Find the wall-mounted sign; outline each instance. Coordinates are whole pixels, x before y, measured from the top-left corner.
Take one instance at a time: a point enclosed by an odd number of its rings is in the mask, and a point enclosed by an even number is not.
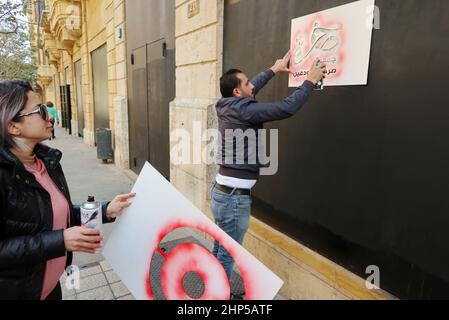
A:
[[[199,0],[195,0],[188,4],[188,18],[191,18],[199,14],[200,10],[200,2]]]
[[[318,58],[327,65],[328,73],[324,81],[326,86],[350,85],[366,85],[367,83],[373,23],[374,7],[374,0],[363,0],[315,13],[292,20],[291,45],[291,51],[292,55],[291,64],[292,73],[289,80],[289,87],[297,87],[305,80],[314,60]]]

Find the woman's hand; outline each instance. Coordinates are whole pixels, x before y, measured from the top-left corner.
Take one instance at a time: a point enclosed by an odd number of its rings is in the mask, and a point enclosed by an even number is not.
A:
[[[97,249],[101,248],[104,237],[100,235],[100,231],[98,230],[80,227],[72,227],[64,230],[64,240],[65,246],[67,251],[76,252],[82,252],[95,254]]]
[[[108,219],[111,219],[116,218],[122,215],[124,209],[130,206],[132,202],[132,198],[135,197],[136,193],[131,193],[129,194],[119,195],[112,200],[108,205],[106,215]]]

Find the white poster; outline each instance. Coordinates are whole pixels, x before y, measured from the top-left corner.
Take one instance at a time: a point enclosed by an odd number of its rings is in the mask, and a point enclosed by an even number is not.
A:
[[[114,270],[137,300],[155,299],[150,276],[150,265],[156,253],[164,257],[161,273],[161,284],[164,295],[167,300],[190,300],[183,287],[183,277],[188,272],[195,272],[200,276],[204,284],[204,292],[200,299],[207,300],[228,300],[230,296],[230,285],[225,272],[218,260],[205,248],[193,243],[181,243],[167,253],[160,249],[160,244],[167,235],[179,228],[193,228],[206,233],[223,245],[232,256],[241,273],[245,289],[245,300],[268,300],[273,299],[283,284],[283,281],[218,227],[205,215],[194,206],[148,163],[146,163],[132,191],[137,193],[132,204],[117,221],[114,229],[105,246],[103,254],[112,266]]]
[[[292,73],[289,80],[289,87],[296,87],[302,84],[307,77],[308,72],[316,58],[325,63],[328,71],[324,82],[324,86],[353,85],[367,85],[374,12],[374,0],[362,0],[356,2],[315,13],[292,20],[291,45],[291,51],[292,55],[291,64]]]

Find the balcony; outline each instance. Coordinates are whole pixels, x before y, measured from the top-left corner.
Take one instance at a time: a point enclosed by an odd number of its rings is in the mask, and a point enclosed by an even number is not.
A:
[[[52,77],[52,70],[50,65],[39,65],[37,71],[39,76],[42,77]]]
[[[53,35],[57,43],[57,49],[66,51],[71,55],[73,52],[73,47],[80,38],[81,36],[81,8],[80,1],[70,0],[54,0],[49,2],[49,13],[43,15],[42,26],[45,31]]]
[[[50,25],[50,19],[49,21],[50,11],[48,10],[44,10],[42,13],[41,19],[39,23],[42,28],[44,32],[49,33],[51,32]]]
[[[59,48],[58,47],[58,43],[54,37],[50,34],[48,33],[44,33],[43,36],[43,50],[46,55],[48,59],[49,64],[50,64],[54,65],[57,69],[59,62],[60,57],[61,59],[61,53]]]
[[[51,66],[49,65],[39,65],[38,68],[37,72],[38,76],[37,79],[42,85],[46,87],[50,85],[51,84],[53,80]]]

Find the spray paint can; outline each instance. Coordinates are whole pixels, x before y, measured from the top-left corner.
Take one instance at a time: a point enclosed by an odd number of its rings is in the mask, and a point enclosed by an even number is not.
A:
[[[324,79],[322,79],[315,85],[314,90],[323,90],[324,88]],[[316,66],[318,67],[321,62],[319,59],[316,62]]]
[[[93,229],[102,230],[102,210],[101,203],[95,200],[95,196],[89,196],[87,201],[82,204],[80,209],[81,215],[81,226],[84,227]]]

